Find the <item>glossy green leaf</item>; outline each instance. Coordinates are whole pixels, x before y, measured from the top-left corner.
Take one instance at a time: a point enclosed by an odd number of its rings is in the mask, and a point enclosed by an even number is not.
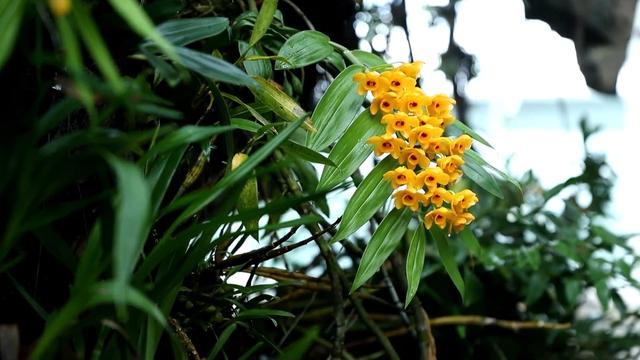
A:
[[[114,233],[113,256],[114,278],[121,283],[126,282],[132,273],[146,239],[150,224],[150,191],[140,169],[132,163],[120,159],[108,154],[107,160],[115,172],[118,191],[114,200],[115,220]]]
[[[364,110],[349,127],[344,134],[337,142],[329,154],[329,159],[335,163],[335,167],[324,167],[319,184],[317,189],[328,189],[337,185],[346,179],[357,170],[364,161],[370,156],[373,151],[373,147],[367,143],[367,139],[372,136],[377,135],[384,132],[384,127],[380,122],[380,115],[376,116],[371,115],[368,110]]]
[[[277,61],[275,65],[276,70],[292,69],[306,66],[320,61],[329,56],[333,51],[333,47],[331,46],[329,37],[320,32],[312,30],[308,30],[299,32],[288,38],[278,52],[278,56],[287,60],[287,62]]]
[[[207,358],[209,360],[214,360],[227,342],[230,337],[237,327],[237,324],[233,323],[228,326],[225,329],[220,335],[215,343],[214,347]]]
[[[478,153],[471,149],[465,151],[464,155],[465,159],[470,158],[479,164],[488,167],[499,174],[502,178],[510,183],[518,190],[521,195],[522,193],[522,189],[520,183],[510,175],[500,170],[489,163],[482,158]]]
[[[469,135],[470,136],[474,139],[487,146],[493,148],[485,139],[472,129],[460,121],[456,119],[451,125],[456,128],[460,130],[462,132]]]
[[[200,40],[215,36],[226,30],[229,26],[229,20],[224,17],[205,17],[203,18],[173,19],[160,24],[157,29],[160,35],[176,46],[184,46]]]
[[[250,88],[257,101],[265,105],[281,118],[286,121],[295,121],[306,113],[304,109],[293,99],[276,87],[268,80],[258,77],[252,78],[256,81],[257,85]],[[309,120],[305,119],[305,128],[315,130],[308,121]]]
[[[405,208],[403,209],[394,209],[384,218],[372,236],[364,251],[355,277],[350,292],[354,292],[378,271],[382,265],[391,254],[397,248],[413,215],[409,209]]]
[[[406,266],[407,291],[405,301],[405,307],[407,307],[415,295],[418,289],[424,264],[426,249],[426,231],[421,222],[419,223],[417,228],[414,232],[412,237],[407,255]]]
[[[393,190],[389,183],[383,180],[383,174],[393,169],[398,166],[396,160],[389,156],[375,166],[373,170],[369,173],[358,187],[354,194],[351,198],[345,210],[339,228],[331,242],[339,241],[350,235],[371,219],[374,215],[391,195]]]
[[[209,79],[244,86],[253,86],[255,83],[253,79],[240,69],[234,65],[226,61],[210,55],[183,47],[177,47],[175,51],[181,64],[187,68]]]
[[[271,24],[277,7],[278,1],[276,0],[263,0],[260,10],[256,19],[249,43],[251,47],[256,44],[264,35]]]
[[[347,128],[361,109],[361,105],[364,100],[364,95],[358,95],[357,90],[357,84],[352,80],[355,74],[364,70],[363,66],[355,65],[351,65],[339,74],[330,85],[320,100],[311,117],[315,128],[317,132],[308,134],[306,145],[310,148],[317,151],[323,150],[332,143],[342,136]]]
[[[501,199],[505,198],[504,197],[502,191],[498,185],[494,177],[490,173],[486,171],[482,165],[477,163],[471,158],[467,158],[467,160],[461,167],[465,177],[469,179],[478,185],[491,194]]]
[[[157,155],[183,145],[186,144],[195,143],[212,137],[212,136],[220,134],[236,129],[236,127],[232,125],[226,126],[202,126],[186,125],[170,133],[151,147],[143,159],[143,161]]]
[[[251,76],[258,76],[263,78],[268,79],[272,78],[272,68],[271,63],[269,59],[256,59],[252,60],[244,60],[243,65],[247,73]],[[238,41],[238,49],[241,54],[247,53],[246,54],[247,57],[256,56],[265,56],[266,54],[260,49],[256,46],[249,48],[249,44],[243,41]]]
[[[384,59],[377,55],[366,51],[360,50],[351,50],[351,54],[353,55],[366,66],[369,68],[379,66],[383,66],[388,65]]]
[[[2,29],[0,32],[0,69],[1,69],[9,57],[13,48],[17,35],[19,32],[24,6],[26,2],[25,0],[0,0],[0,29]]]
[[[462,299],[464,299],[465,289],[464,282],[454,257],[454,254],[451,249],[448,242],[450,238],[445,232],[434,225],[430,230],[433,237],[442,262],[446,271],[460,294]]]
[[[108,0],[116,11],[128,24],[131,28],[141,36],[152,41],[170,58],[175,58],[175,52],[173,47],[159,32],[155,27],[153,23],[142,7],[134,0]]]

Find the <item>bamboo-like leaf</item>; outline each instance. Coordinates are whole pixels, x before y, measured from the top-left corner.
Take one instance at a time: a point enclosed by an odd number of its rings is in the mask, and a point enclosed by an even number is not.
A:
[[[264,35],[271,24],[272,21],[277,8],[278,0],[263,0],[260,10],[256,19],[249,43],[251,47],[256,44]]]
[[[409,209],[405,208],[403,209],[394,209],[383,220],[375,231],[365,249],[350,291],[351,293],[355,291],[377,272],[382,265],[389,256],[397,247],[411,219],[411,213]]]
[[[448,244],[449,238],[445,232],[434,225],[430,230],[430,232],[434,239],[442,262],[445,269],[463,299],[464,299],[465,289],[465,285],[452,251]]]
[[[306,113],[302,107],[297,102],[275,86],[268,80],[255,76],[252,78],[256,81],[257,85],[250,88],[257,101],[265,105],[281,118],[286,121],[295,121]],[[315,132],[316,130],[308,119],[305,119],[304,127]]]
[[[324,167],[319,184],[317,189],[327,189],[332,188],[346,179],[359,168],[362,163],[366,160],[373,151],[373,147],[365,141],[370,137],[384,132],[384,126],[379,122],[380,116],[372,116],[368,110],[364,110],[349,127],[332,149],[329,155],[329,159],[335,163],[335,167]]]
[[[379,66],[383,66],[387,65],[386,61],[379,56],[375,54],[366,51],[360,50],[351,50],[351,54],[355,56],[359,60],[366,66],[369,68]]]
[[[459,233],[460,237],[470,253],[477,257],[481,256],[482,249],[476,237],[471,229],[467,227]]]
[[[458,129],[462,132],[469,135],[470,136],[474,139],[487,146],[493,148],[484,138],[472,129],[460,121],[456,119],[452,124],[452,126]]]
[[[241,320],[258,319],[277,316],[278,317],[294,317],[294,315],[286,311],[274,309],[268,309],[252,308],[254,309],[249,309],[242,311],[237,315],[236,319]]]
[[[333,48],[330,43],[329,37],[320,32],[312,30],[308,30],[299,32],[288,38],[278,52],[278,56],[287,60],[287,62],[280,61],[276,61],[275,68],[279,70],[299,68],[318,62],[331,55]]]
[[[236,127],[232,125],[224,126],[201,126],[185,125],[175,131],[170,133],[161,140],[156,143],[145,155],[142,160],[143,161],[150,159],[157,155],[171,150],[175,148],[186,144],[195,143],[212,137],[212,136],[220,134],[236,129]]]
[[[415,295],[418,289],[424,264],[426,249],[426,231],[422,224],[420,223],[414,233],[411,240],[407,256],[406,265],[407,290],[405,302],[405,307],[407,307]]]
[[[484,169],[482,165],[477,163],[473,158],[467,158],[467,161],[460,167],[463,171],[465,176],[491,194],[501,199],[505,198],[504,197],[502,191],[493,176]]]
[[[312,120],[317,132],[308,134],[306,145],[313,150],[320,151],[324,149],[340,137],[351,123],[361,108],[361,105],[364,100],[364,95],[358,95],[357,90],[357,83],[354,82],[353,77],[355,74],[364,70],[363,66],[355,65],[351,65],[339,74],[330,85],[320,100],[312,115]]]
[[[226,30],[229,26],[229,20],[224,17],[205,17],[203,18],[175,19],[164,22],[157,27],[159,34],[176,46],[184,46],[200,40],[215,36]]]
[[[13,48],[17,35],[19,31],[24,7],[26,0],[0,0],[0,29],[2,29],[0,32],[0,69],[1,69],[9,57]]]
[[[187,68],[209,79],[215,80],[232,84],[244,86],[253,86],[255,83],[247,74],[237,67],[226,61],[210,55],[183,47],[176,47],[175,51],[181,64]]]
[[[124,161],[112,155],[106,155],[106,159],[113,169],[116,176],[118,191],[114,200],[115,220],[114,230],[113,257],[114,278],[120,283],[125,283],[132,273],[146,239],[150,224],[150,191],[140,169],[132,163]]]
[[[218,354],[222,349],[227,342],[229,338],[235,330],[237,328],[237,324],[233,323],[228,326],[225,329],[220,335],[214,346],[214,347],[207,358],[209,360],[214,360]]]
[[[320,153],[310,149],[302,145],[296,143],[292,141],[286,141],[283,145],[283,147],[288,154],[295,157],[311,162],[326,165],[325,169],[326,168],[331,168],[336,166],[334,162],[326,157]]]
[[[153,23],[141,6],[134,0],[109,0],[112,6],[118,13],[129,25],[137,33],[144,38],[147,38],[154,42],[169,58],[175,59],[175,52],[173,47],[159,32],[155,27]]]
[[[331,242],[339,241],[350,235],[371,219],[388,198],[392,194],[393,190],[389,183],[383,180],[384,173],[391,170],[397,166],[396,160],[389,156],[375,166],[358,187],[356,191],[350,200],[344,212],[340,227]]]
[[[272,69],[271,62],[267,59],[256,59],[254,60],[247,60],[243,61],[243,65],[247,73],[251,76],[258,76],[263,78],[268,79],[272,78]],[[264,56],[266,55],[258,46],[249,47],[248,43],[242,41],[238,41],[238,49],[241,54],[247,53],[246,54],[247,57],[256,56]]]
[[[496,172],[505,180],[512,184],[519,192],[522,197],[522,189],[520,183],[510,175],[500,170],[489,163],[482,158],[478,153],[471,149],[468,150],[464,152],[464,156],[466,161],[472,160],[481,165],[486,166]]]

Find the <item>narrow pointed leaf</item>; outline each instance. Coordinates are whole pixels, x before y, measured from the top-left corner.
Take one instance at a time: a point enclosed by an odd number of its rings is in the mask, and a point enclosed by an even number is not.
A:
[[[456,128],[460,130],[462,132],[469,135],[470,136],[474,139],[487,146],[493,148],[489,143],[489,142],[476,132],[460,121],[456,119],[451,125]]]
[[[476,237],[471,229],[467,228],[460,232],[460,237],[467,248],[472,255],[478,257],[482,254],[482,249]]]
[[[271,24],[272,21],[277,8],[278,0],[263,0],[260,10],[256,19],[249,43],[251,47],[256,44],[264,35]]]
[[[233,323],[226,327],[225,329],[221,334],[217,340],[211,352],[207,358],[209,360],[214,360],[227,342],[230,337],[237,327],[237,324]]]
[[[254,60],[247,60],[243,61],[243,65],[247,73],[251,76],[258,76],[263,78],[268,79],[272,78],[272,72],[273,72],[270,60],[266,59],[258,59]],[[249,48],[249,46],[246,42],[242,41],[238,41],[238,49],[241,54],[244,54],[246,51],[246,57],[255,56],[265,56],[266,54],[260,49],[256,46]]]
[[[405,307],[407,307],[415,295],[418,289],[424,264],[426,249],[426,231],[422,224],[419,224],[412,237],[407,255],[406,266],[407,290],[405,302]]]
[[[482,165],[475,162],[472,158],[468,158],[469,161],[467,161],[463,164],[461,168],[463,171],[465,176],[491,194],[501,199],[505,198],[504,197],[502,191],[498,185],[494,177],[484,169]]]
[[[361,109],[361,105],[364,100],[364,95],[358,95],[357,90],[357,83],[354,82],[353,77],[355,74],[364,70],[363,66],[355,65],[351,65],[339,74],[330,85],[320,100],[312,115],[312,120],[317,132],[308,135],[306,145],[310,148],[317,151],[323,150],[332,143],[342,136],[347,128]]]
[[[234,65],[226,61],[210,55],[183,47],[177,47],[175,50],[181,64],[187,68],[206,77],[206,78],[236,85],[247,86],[253,86],[255,83],[251,77]]]
[[[176,46],[184,46],[200,40],[215,36],[226,30],[229,26],[229,20],[224,17],[208,17],[204,18],[175,19],[164,22],[157,27],[157,30],[163,37]]]
[[[320,32],[312,30],[307,30],[295,34],[288,39],[279,50],[278,56],[287,60],[287,62],[281,61],[276,61],[275,68],[279,70],[299,68],[318,62],[331,55],[333,48],[330,43],[329,37]]]
[[[377,66],[382,66],[387,65],[386,61],[379,56],[375,54],[366,51],[360,50],[352,50],[351,53],[353,55],[365,65],[369,68]]]
[[[464,299],[465,289],[464,282],[455,260],[454,255],[448,243],[449,239],[450,239],[445,232],[434,225],[430,230],[430,232],[434,238],[437,249],[445,269],[463,299]]]
[[[384,132],[384,127],[379,121],[381,116],[372,116],[368,110],[364,110],[349,127],[332,149],[329,155],[329,159],[335,163],[335,167],[324,167],[319,184],[317,189],[328,189],[337,185],[346,179],[357,170],[364,161],[370,156],[373,151],[373,147],[365,141],[370,137]]]
[[[354,292],[376,273],[389,256],[397,247],[411,219],[412,214],[408,208],[402,209],[395,209],[390,212],[379,225],[366,247],[361,260],[350,292]]]
[[[19,32],[24,6],[27,0],[1,0],[0,5],[0,32],[0,69],[1,69],[10,56],[16,39],[16,37]]]
[[[371,219],[374,215],[391,195],[393,190],[389,183],[383,180],[384,173],[393,169],[397,166],[396,160],[389,156],[375,166],[358,187],[356,191],[350,200],[346,208],[339,228],[332,241],[333,242],[339,241],[350,235]]]

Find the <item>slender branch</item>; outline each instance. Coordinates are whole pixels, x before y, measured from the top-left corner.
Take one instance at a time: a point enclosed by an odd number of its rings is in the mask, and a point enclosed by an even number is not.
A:
[[[173,327],[178,337],[187,351],[190,359],[197,360],[201,359],[193,343],[187,334],[185,330],[181,327],[176,319],[172,318],[169,321]]]
[[[301,9],[294,3],[290,0],[282,0],[286,3],[300,16],[310,30],[316,30],[313,24],[312,23]]]

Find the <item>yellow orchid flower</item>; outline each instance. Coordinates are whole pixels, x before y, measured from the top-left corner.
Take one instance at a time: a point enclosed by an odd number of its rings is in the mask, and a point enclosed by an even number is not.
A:
[[[450,155],[452,142],[451,138],[445,137],[438,137],[431,140],[428,150],[430,157],[432,153],[435,154]]]
[[[425,153],[422,149],[414,148],[406,148],[401,150],[399,160],[400,164],[406,164],[407,168],[414,169],[419,165],[423,169],[429,167],[430,160],[426,157]]]
[[[387,78],[383,77],[382,78],[378,72],[372,71],[374,72],[369,72],[359,73],[355,74],[353,78],[358,84],[358,89],[357,91],[359,95],[364,95],[368,90],[375,94],[380,93],[386,91],[389,87],[389,82]]]
[[[438,94],[431,98],[431,102],[428,106],[429,114],[433,116],[436,115],[441,115],[448,114],[451,110],[456,102],[455,100],[446,95],[442,94]]]
[[[426,228],[429,229],[431,228],[434,222],[439,228],[443,229],[447,226],[447,221],[453,218],[454,214],[450,209],[444,207],[440,207],[429,212],[424,216],[424,223]]]
[[[451,202],[452,206],[457,213],[461,213],[465,210],[475,205],[479,201],[477,196],[472,190],[466,189],[454,194]]]
[[[409,135],[409,142],[410,146],[414,146],[417,141],[424,148],[428,148],[431,141],[436,138],[440,137],[443,133],[443,129],[429,125],[424,125],[412,129]]]
[[[376,156],[381,156],[382,154],[389,153],[394,158],[399,158],[402,150],[407,146],[405,141],[394,137],[389,135],[385,135],[381,136],[375,136],[371,137],[366,141],[370,144],[374,145],[374,152]]]
[[[384,180],[391,182],[391,186],[395,189],[399,187],[407,184],[410,188],[414,188],[416,180],[416,175],[413,170],[407,168],[402,166],[390,171],[386,172],[383,176]]]
[[[420,89],[417,88],[412,91],[406,92],[399,98],[398,103],[398,108],[402,111],[406,113],[412,113],[416,115],[422,115],[424,112],[424,108],[428,106],[431,102],[430,98],[423,93]]]
[[[450,177],[449,182],[451,183],[458,179],[463,173],[458,169],[463,163],[464,165],[464,160],[458,155],[452,155],[450,156],[443,157],[437,160],[438,167],[440,167]]]
[[[473,141],[471,137],[469,135],[463,134],[453,141],[453,142],[450,149],[451,153],[451,154],[458,155],[463,155],[465,151],[471,148],[472,141]]]
[[[379,110],[385,113],[389,113],[393,111],[393,109],[399,107],[397,106],[398,100],[398,95],[393,92],[387,92],[377,96],[373,99],[370,107],[370,111],[372,115],[376,115]]]
[[[442,127],[445,128],[452,124],[455,120],[455,118],[453,115],[449,114],[441,114],[438,116],[443,122],[443,123]]]
[[[409,90],[414,89],[417,81],[413,78],[408,76],[402,72],[398,70],[392,70],[390,71],[386,71],[381,74],[381,76],[387,79],[389,84],[389,89],[394,92],[399,93]]]
[[[430,116],[426,115],[422,115],[418,117],[419,122],[419,126],[428,125],[434,126],[435,127],[444,128],[444,121],[442,118],[438,117]]]
[[[443,202],[451,203],[453,199],[453,195],[452,192],[441,187],[437,187],[430,190],[428,194],[430,198],[432,204],[436,207],[441,207],[443,204]]]
[[[381,123],[387,125],[386,130],[386,134],[392,134],[396,132],[401,132],[404,136],[408,136],[409,132],[417,125],[417,120],[415,116],[410,116],[403,112],[398,112],[394,114],[387,114],[381,118]]]
[[[393,193],[395,206],[398,210],[403,207],[409,207],[413,212],[418,211],[420,204],[428,205],[429,198],[425,194],[418,192],[413,189],[405,189]]]
[[[455,232],[461,231],[464,227],[472,222],[476,217],[470,213],[458,213],[454,211],[449,219],[450,223],[450,228],[449,233],[452,227]]]
[[[71,0],[48,0],[48,3],[50,8],[53,15],[57,17],[61,17],[66,15],[70,12],[72,5]]]
[[[417,78],[420,73],[421,68],[423,63],[425,62],[419,61],[415,61],[411,63],[406,63],[399,66],[397,69],[398,70],[402,72],[406,75],[412,78]]]
[[[435,188],[439,185],[448,185],[450,177],[441,168],[437,167],[431,167],[425,169],[416,176],[416,187],[420,187],[427,186],[428,189]]]

